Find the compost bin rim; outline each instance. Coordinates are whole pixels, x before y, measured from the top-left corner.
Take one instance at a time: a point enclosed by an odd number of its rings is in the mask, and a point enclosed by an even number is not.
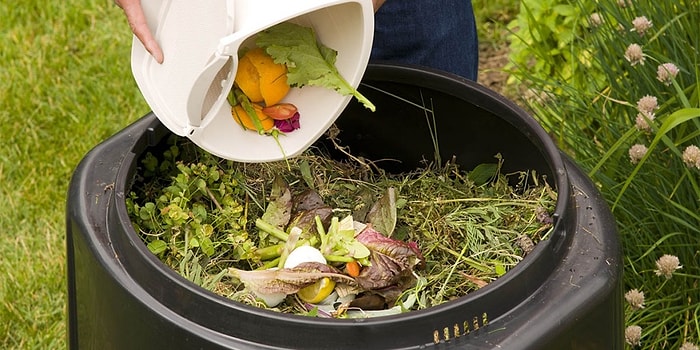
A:
[[[171,269],[150,253],[143,242],[129,224],[127,234],[131,244],[152,268],[160,272],[176,285],[223,308],[241,311],[257,317],[307,325],[318,325],[339,327],[350,326],[360,323],[367,325],[397,324],[397,322],[407,322],[427,318],[434,314],[442,313],[446,311],[458,309],[463,305],[477,301],[493,290],[497,290],[531,265],[542,259],[550,261],[551,257],[547,258],[542,255],[552,255],[551,239],[538,244],[535,251],[528,255],[508,273],[478,290],[456,300],[426,309],[397,315],[365,319],[319,319],[270,311],[239,303],[199,287]],[[404,74],[408,71],[418,74],[427,74],[447,81],[449,86],[421,86],[450,93],[450,86],[467,84],[471,88],[492,98],[503,100],[511,112],[531,118],[516,106],[495,93],[472,82],[455,76],[447,76],[439,72],[423,70],[411,67],[390,65],[369,65],[368,70],[369,76],[379,69],[383,73],[391,71],[390,77],[397,83],[412,83],[412,81],[391,74]],[[556,148],[551,152],[550,142],[537,142],[544,156],[548,156],[547,163],[555,167],[553,173],[556,178],[559,196],[555,213],[562,215],[565,211],[560,207],[565,207],[570,201],[568,194],[568,185],[561,155]],[[139,139],[132,150],[133,154],[141,154],[144,149],[158,141],[158,137],[167,134],[164,126],[154,117],[150,127],[144,130],[148,137]],[[125,171],[129,175],[117,177],[130,181],[135,171],[136,164],[122,164],[119,170],[120,175]],[[124,202],[116,205],[117,215],[124,222],[130,222]],[[118,183],[115,190],[120,191],[126,190],[127,183]],[[538,136],[541,127],[527,124]],[[183,315],[175,309],[170,309],[174,314]],[[553,230],[557,232],[558,221]],[[134,271],[125,271],[132,276]],[[150,295],[153,291],[144,288]],[[454,95],[463,100],[464,96]],[[523,295],[522,300],[528,298]],[[478,107],[484,108],[483,104]]]

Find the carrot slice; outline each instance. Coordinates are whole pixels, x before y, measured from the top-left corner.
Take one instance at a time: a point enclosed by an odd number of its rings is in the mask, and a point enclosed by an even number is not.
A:
[[[361,269],[361,265],[356,261],[353,261],[346,263],[346,270],[348,275],[352,277],[358,277],[360,273]]]

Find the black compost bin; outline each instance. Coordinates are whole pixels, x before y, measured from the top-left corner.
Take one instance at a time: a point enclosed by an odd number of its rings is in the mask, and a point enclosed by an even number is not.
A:
[[[557,149],[543,129],[525,112],[501,96],[474,83],[446,74],[406,66],[370,65],[360,90],[378,106],[374,115],[353,102],[336,122],[342,131],[339,137],[355,153],[371,159],[401,159],[401,165],[391,171],[416,168],[425,159],[434,159],[434,145],[424,111],[391,95],[434,108],[436,133],[442,160],[454,159],[467,170],[485,162],[492,162],[498,152],[504,157],[504,170],[534,170],[545,175],[560,194],[556,207],[554,232],[510,272],[478,291],[439,306],[400,315],[365,319],[323,319],[276,313],[233,302],[190,283],[152,255],[131,226],[124,199],[134,177],[139,157],[170,133],[151,113],[94,148],[77,167],[68,192],[67,215],[67,241],[70,348],[88,349],[258,349],[262,348],[377,349],[411,348],[474,349],[622,349],[622,328],[621,253],[614,220],[608,207],[586,175]]]

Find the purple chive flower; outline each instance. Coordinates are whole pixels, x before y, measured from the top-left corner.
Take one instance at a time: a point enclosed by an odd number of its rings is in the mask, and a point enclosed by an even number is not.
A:
[[[675,64],[671,63],[665,63],[658,66],[657,71],[657,79],[663,83],[667,86],[671,86],[673,79],[679,74],[679,68]]]
[[[700,147],[695,145],[691,145],[686,147],[682,155],[682,158],[685,164],[690,168],[695,167],[700,169]]]
[[[648,151],[647,147],[643,145],[639,144],[636,144],[631,147],[630,148],[628,154],[629,152],[630,161],[633,165],[637,163],[645,156]]]
[[[640,36],[643,36],[647,30],[649,30],[653,25],[651,21],[646,18],[648,17],[642,16],[639,17],[635,18],[632,22],[634,28],[630,30],[632,31],[636,31]]]
[[[637,64],[644,65],[645,58],[643,53],[642,48],[639,44],[630,44],[627,49],[624,56],[630,63],[633,66]]]

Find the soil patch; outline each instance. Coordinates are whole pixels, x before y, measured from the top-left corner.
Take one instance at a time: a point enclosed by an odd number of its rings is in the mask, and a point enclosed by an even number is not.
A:
[[[491,45],[484,45],[480,48],[479,69],[478,82],[482,85],[500,93],[505,95],[506,83],[509,75],[502,69],[507,65],[509,50],[507,46],[495,47]]]

